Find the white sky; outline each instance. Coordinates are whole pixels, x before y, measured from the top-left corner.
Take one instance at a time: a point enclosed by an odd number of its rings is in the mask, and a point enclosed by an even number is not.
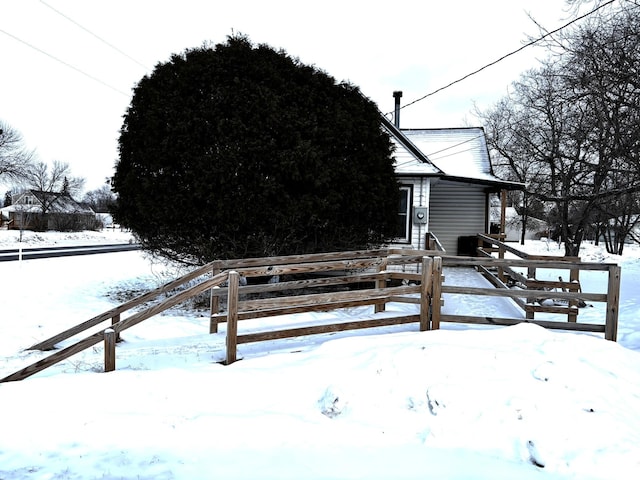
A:
[[[113,172],[117,157],[117,138],[123,115],[131,101],[131,88],[159,62],[165,62],[171,54],[202,45],[203,41],[224,42],[233,31],[247,34],[254,43],[266,43],[323,70],[339,80],[346,80],[356,85],[385,112],[393,111],[393,90],[402,90],[404,105],[520,47],[528,35],[539,33],[527,12],[549,31],[569,21],[564,0],[423,0],[369,1],[327,0],[311,2],[283,0],[206,1],[195,0],[0,0],[0,118],[22,133],[27,145],[37,150],[41,160],[69,162],[73,174],[87,179],[86,189],[98,188]],[[475,103],[484,110],[506,94],[509,84],[545,54],[539,48],[530,48],[448,89],[402,110],[401,125],[408,128],[452,127],[478,123],[470,113]],[[124,53],[119,53],[55,11],[52,7]],[[66,62],[66,66],[45,54]]]

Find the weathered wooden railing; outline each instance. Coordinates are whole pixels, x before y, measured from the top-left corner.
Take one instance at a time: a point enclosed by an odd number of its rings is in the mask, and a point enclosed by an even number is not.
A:
[[[110,325],[101,328],[97,331],[12,374],[0,379],[0,383],[21,380],[35,374],[103,341],[105,345],[105,371],[115,369],[115,344],[121,332],[178,304],[209,291],[211,296],[211,333],[217,331],[217,321],[215,316],[219,314],[219,303],[220,293],[226,290],[220,286],[227,282],[230,269],[236,268],[247,276],[272,276],[283,272],[304,273],[342,270],[350,275],[321,279],[315,278],[293,283],[311,286],[346,284],[371,281],[378,283],[393,279],[396,274],[388,273],[385,279],[382,270],[387,263],[401,263],[399,256],[386,249],[357,251],[220,261],[214,261],[179,278],[70,328],[52,337],[32,345],[29,350],[52,350],[61,342],[109,321]],[[336,305],[375,304],[377,309],[382,309],[385,302],[394,298],[389,291],[385,295],[367,301],[365,293],[359,301],[340,298],[332,305],[324,305],[324,309],[338,308]],[[276,284],[243,287],[243,293],[275,291],[292,288],[291,283],[284,282]],[[136,308],[158,299],[164,299],[124,319],[122,315]],[[298,311],[311,311],[321,309],[316,303],[302,307]],[[374,271],[370,274],[362,273],[361,269],[377,265],[378,274]],[[290,307],[279,311],[293,313],[295,308]],[[397,290],[394,294],[407,293]],[[413,255],[409,261],[416,262]],[[191,283],[197,284],[185,289]],[[417,316],[410,321],[418,321]]]
[[[208,291],[211,298],[210,333],[218,332],[218,323],[226,321],[226,363],[236,361],[238,344],[299,336],[417,322],[421,331],[440,327],[440,322],[457,322],[502,325],[509,325],[525,321],[548,327],[569,330],[602,332],[608,340],[616,340],[620,271],[617,265],[574,262],[564,260],[449,257],[433,250],[384,249],[345,252],[221,261],[212,262],[180,278],[34,345],[30,349],[50,350],[61,342],[110,320],[110,325],[0,380],[4,382],[24,379],[96,344],[105,342],[105,371],[115,370],[115,344],[121,332],[182,302]],[[566,268],[570,270],[604,270],[609,272],[608,292],[602,293],[535,291],[536,298],[563,298],[569,301],[584,300],[607,303],[605,323],[601,325],[537,320],[525,318],[490,318],[485,316],[449,315],[442,312],[443,294],[480,295],[511,298],[517,303],[532,294],[528,291],[509,289],[505,284],[496,283],[497,288],[475,288],[446,285],[442,274],[443,267],[472,267],[478,270],[525,268]],[[238,322],[249,319],[314,311],[325,311],[370,304],[376,313],[382,313],[389,302],[404,302],[419,305],[414,314],[393,315],[389,312],[370,318],[351,321],[238,334]],[[285,281],[256,285],[240,285],[240,278],[269,277],[282,275]],[[160,296],[163,300],[123,319],[122,314]],[[317,293],[317,289],[329,286],[344,286],[348,290]],[[253,299],[247,297],[252,294],[264,296],[275,293],[281,296]],[[226,312],[221,313],[221,298],[227,298]],[[418,265],[417,269],[403,269],[408,264]]]
[[[167,310],[172,307],[221,284],[227,280],[228,272],[223,272],[191,287],[174,294],[160,303],[149,307],[124,319],[119,318],[121,313],[156,297],[172,290],[171,285],[174,289],[193,279],[193,273],[142,296],[80,324],[62,333],[33,346],[29,349],[45,349],[50,350],[57,343],[80,333],[107,320],[112,320],[112,324],[66,347],[56,351],[50,355],[4,378],[0,379],[0,383],[21,380],[35,374],[101,342],[105,342],[105,372],[115,369],[115,341],[121,332]]]
[[[431,250],[441,252],[441,254],[445,254],[446,252],[444,248],[437,237],[433,232],[427,232],[425,236],[425,245],[428,250]]]
[[[525,313],[526,319],[534,319],[536,313],[550,313],[566,315],[569,322],[577,322],[579,302],[586,299],[581,295],[572,295],[568,297],[557,295],[548,298],[552,300],[566,300],[566,305],[557,305],[557,302],[550,301],[548,305],[541,304],[538,300],[544,297],[539,296],[539,291],[572,292],[577,294],[581,291],[580,276],[580,270],[586,270],[594,268],[579,268],[583,264],[579,257],[540,255],[529,254],[512,247],[494,236],[478,234],[478,252],[481,257],[495,258],[492,256],[497,253],[499,259],[504,259],[507,252],[528,262],[538,262],[524,265],[513,262],[495,262],[491,266],[498,271],[495,273],[484,266],[476,267],[498,288],[504,288],[504,283],[508,281],[532,292],[529,297],[513,299]],[[540,278],[537,273],[550,269],[564,271],[565,277],[560,275],[557,280]],[[526,275],[514,269],[522,265],[522,270],[526,269]],[[568,277],[568,281],[563,279]]]
[[[422,331],[430,329],[429,318],[432,257],[423,255],[426,251],[387,250],[386,255],[366,258],[272,265],[265,267],[248,267],[235,269],[229,275],[229,286],[212,291],[213,296],[227,296],[227,311],[223,313],[212,313],[210,330],[215,333],[219,322],[227,321],[227,364],[235,361],[238,344],[341,331],[418,322]],[[373,304],[376,313],[384,311],[386,302],[414,301],[420,305],[418,313],[411,315],[381,316],[371,319],[275,330],[271,329],[255,333],[238,334],[238,321],[314,311],[325,311]],[[331,272],[349,272],[344,275],[288,281],[274,284],[247,286],[239,286],[239,278],[263,277],[269,275],[321,274]],[[331,285],[351,285],[369,283],[372,287],[322,293],[306,293],[315,288]],[[287,296],[249,300],[241,300],[241,294],[287,291]],[[421,262],[421,274],[387,270],[389,266]],[[413,294],[420,295],[414,300],[406,296]],[[402,281],[415,283],[403,285]],[[305,294],[296,294],[303,289]]]
[[[613,264],[607,264],[543,260],[497,259],[462,257],[442,257],[434,259],[431,320],[433,329],[437,329],[442,321],[449,322],[500,325],[513,325],[524,321],[537,324],[546,328],[603,333],[606,339],[616,341],[617,329],[620,281],[620,266]],[[442,273],[442,267],[472,267],[481,270],[487,266],[509,268],[519,267],[526,268],[554,268],[581,271],[608,271],[607,293],[586,292],[560,292],[548,290],[526,290],[509,288],[504,284],[496,286],[499,288],[485,288],[462,286],[450,286],[445,283]],[[600,324],[582,323],[575,321],[557,321],[516,318],[501,318],[482,316],[443,314],[442,309],[442,301],[438,302],[434,299],[442,299],[442,294],[475,295],[511,298],[517,306],[522,304],[524,298],[534,297],[538,300],[554,299],[564,299],[575,304],[578,300],[607,303],[604,322]],[[550,307],[543,311],[549,313],[566,315],[565,309],[554,309]]]

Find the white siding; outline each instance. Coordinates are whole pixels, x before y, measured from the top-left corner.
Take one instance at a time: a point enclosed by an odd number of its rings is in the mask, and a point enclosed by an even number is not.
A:
[[[486,232],[487,221],[486,216],[486,195],[483,186],[442,180],[431,185],[429,217],[429,229],[439,240],[449,255],[458,255],[458,239],[462,236],[469,236]]]
[[[415,223],[413,217],[413,207],[419,206],[424,207],[429,207],[430,187],[430,179],[427,177],[402,177],[397,180],[403,186],[412,186],[412,204],[409,213],[411,220],[411,242],[393,242],[392,246],[400,248],[413,248],[420,249],[425,247],[425,236],[428,229],[428,224],[423,224]]]

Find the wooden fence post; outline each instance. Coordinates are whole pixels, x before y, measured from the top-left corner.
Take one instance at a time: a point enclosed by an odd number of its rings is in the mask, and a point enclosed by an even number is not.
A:
[[[382,277],[382,273],[387,267],[387,259],[385,258],[377,268],[378,274],[381,275],[376,281],[376,288],[381,289],[386,287],[386,278]],[[376,303],[374,307],[374,312],[377,313],[384,312],[386,308],[386,302],[382,302],[380,303]]]
[[[239,274],[235,271],[229,272],[228,284],[227,317],[226,351],[226,364],[228,365],[236,361],[237,351],[237,333],[238,311],[239,276]]]
[[[420,331],[427,331],[431,329],[431,297],[433,270],[433,262],[432,258],[425,256],[422,260],[422,273],[421,286],[420,309]]]
[[[568,321],[575,323],[577,322],[578,312],[579,305],[577,299],[570,299],[568,304],[570,311],[568,315]],[[579,292],[579,269],[570,269],[570,280],[571,286],[568,290],[571,292]]]
[[[525,314],[526,318],[530,320],[534,319],[534,310],[530,309],[528,305],[535,303],[535,298],[529,298],[529,296],[526,300]],[[528,267],[527,272],[527,279],[531,279],[536,280],[536,267]],[[529,284],[526,284],[527,290],[529,292]]]
[[[109,328],[104,331],[104,372],[110,372],[115,370],[116,358],[116,353],[115,351],[117,335],[116,331],[110,328]]]
[[[613,341],[616,341],[617,337],[618,316],[619,304],[621,269],[619,265],[610,265],[608,273],[607,309],[606,313],[605,328],[605,339]]]
[[[214,295],[215,289],[219,288],[216,286],[211,288],[210,293],[210,323],[209,334],[218,333],[218,323],[216,315],[219,314],[220,308],[220,298],[218,295]],[[211,272],[212,278],[221,272],[220,265],[220,261],[215,261],[212,266],[212,270]]]
[[[440,328],[440,321],[442,302],[442,283],[443,279],[442,272],[442,257],[433,257],[433,286],[432,290],[431,321],[432,329],[436,330]]]
[[[507,189],[502,189],[500,193],[500,199],[501,203],[500,210],[500,225],[499,229],[498,239],[501,243],[499,244],[498,259],[505,259],[505,250],[502,243],[506,240],[506,221],[507,197]],[[500,281],[505,282],[504,269],[500,266],[498,269],[498,274]]]
[[[112,317],[112,326],[119,322],[120,322],[121,317],[120,314],[117,314]],[[120,332],[116,332],[116,342],[120,342],[121,341]]]

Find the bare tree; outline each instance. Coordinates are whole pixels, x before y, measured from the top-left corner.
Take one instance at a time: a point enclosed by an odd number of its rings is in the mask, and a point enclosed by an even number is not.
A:
[[[72,196],[79,194],[84,186],[85,180],[79,177],[73,177],[68,163],[58,161],[54,161],[51,166],[44,162],[36,162],[28,173],[26,179],[26,183],[28,187],[34,190],[49,193],[67,193]]]
[[[12,182],[21,181],[31,169],[35,156],[35,152],[26,148],[21,134],[5,122],[0,121],[0,182]]]
[[[601,196],[598,207],[603,215],[606,245],[609,252],[621,254],[626,240],[637,221],[640,212],[638,199],[640,188],[640,7],[637,2],[624,2],[614,15],[601,16],[597,22],[588,23],[567,36],[565,40],[566,56],[571,60],[566,63],[568,81],[576,98],[587,112],[591,122],[589,143],[598,156],[601,169],[596,173],[606,195]]]
[[[612,14],[602,16],[550,41],[550,51],[561,53],[539,69],[526,72],[514,86],[512,95],[481,116],[487,122],[488,136],[499,163],[519,180],[527,182],[527,194],[551,206],[548,218],[565,244],[565,255],[576,256],[582,241],[595,224],[620,226],[615,251],[620,252],[621,235],[638,213],[635,198],[640,190],[640,57],[640,26],[637,3],[625,3],[623,8]]]
[[[585,210],[580,199],[574,197],[578,183],[584,184],[589,174],[589,152],[584,150],[583,117],[569,97],[562,76],[555,65],[548,64],[537,70],[531,70],[522,75],[520,81],[513,83],[513,93],[494,108],[481,116],[487,122],[488,140],[496,155],[497,171],[506,171],[517,180],[527,184],[521,212],[524,221],[529,214],[534,199],[549,206],[546,220],[554,226],[555,233],[565,241],[566,255],[575,256],[583,237],[586,217],[572,218],[577,210]]]
[[[538,120],[528,112],[527,106],[520,101],[519,94],[524,91],[524,87],[516,85],[518,95],[506,97],[498,102],[493,109],[484,112],[476,111],[476,115],[483,120],[486,128],[488,145],[492,150],[493,165],[495,173],[503,179],[521,182],[530,187],[522,191],[510,192],[511,200],[522,219],[520,243],[524,244],[525,235],[530,215],[541,220],[544,216],[539,202],[534,195],[538,185],[546,178],[546,169],[542,162],[531,161],[536,155],[541,156],[540,152],[536,152],[536,146],[542,143],[540,136],[541,132],[535,126]]]
[[[96,212],[105,213],[109,213],[114,204],[116,197],[107,183],[99,188],[88,192],[84,195],[83,201],[91,207]]]

